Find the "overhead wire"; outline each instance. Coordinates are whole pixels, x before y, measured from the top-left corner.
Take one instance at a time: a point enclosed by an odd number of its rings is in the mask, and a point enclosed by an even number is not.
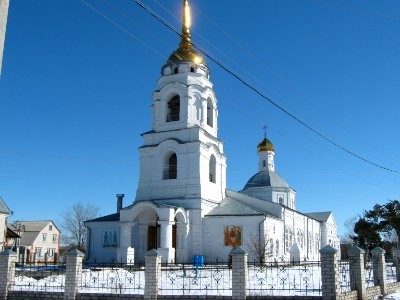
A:
[[[205,56],[248,88],[261,97],[267,101],[276,108],[287,115],[301,125],[324,140],[337,148],[358,159],[366,163],[386,171],[400,174],[400,171],[395,169],[383,166],[368,159],[358,154],[344,146],[336,142],[293,114],[270,97],[266,95],[256,87],[244,79],[238,74],[232,70],[223,63],[211,55],[202,48],[195,43],[191,42],[193,46],[199,50]],[[142,2],[138,0],[133,0],[136,4],[147,12],[153,17],[160,22],[166,27],[172,31],[179,36],[182,34],[168,22],[158,14],[152,10]]]
[[[191,29],[191,34],[196,36],[198,37],[213,48],[214,49],[220,54],[226,58],[233,64],[235,65],[241,70],[248,74],[251,78],[253,80],[257,82],[267,88],[271,91],[275,93],[277,92],[275,91],[274,91],[269,87],[255,75],[250,72],[249,69],[241,65],[224,51],[219,48],[213,43],[203,36],[198,32],[195,30]],[[181,24],[182,24],[182,20],[180,19],[167,8],[157,0],[153,0],[155,3],[170,15]]]
[[[87,5],[89,4],[84,0],[81,0],[85,5],[104,18],[108,21],[113,25],[122,30],[132,38],[138,42],[139,42],[159,56],[163,58],[165,58],[166,57],[145,42],[144,41],[133,34],[114,21],[110,18],[106,16],[97,9],[91,5]],[[349,175],[354,177],[364,183],[370,185],[372,185],[378,188],[393,192],[393,191],[387,189],[381,186],[372,183],[365,180],[353,173],[348,172],[342,168],[338,168],[343,172]],[[315,155],[321,158],[321,156],[314,152]],[[283,134],[277,131],[278,134],[282,135]],[[127,14],[125,17],[130,18]],[[158,38],[158,37],[154,35],[154,37]],[[302,146],[305,148],[303,144]],[[274,131],[276,131],[275,128]]]
[[[295,94],[299,96],[304,100],[311,104],[310,108],[319,114],[323,115],[333,124],[346,132],[351,136],[359,141],[365,145],[372,145],[367,141],[363,139],[358,135],[351,131],[337,120],[333,120],[331,115],[328,114],[323,110],[318,109],[312,101],[309,101],[309,98],[302,92],[296,89],[293,84],[284,77],[281,73],[276,71],[269,65],[265,63],[265,60],[261,59],[252,52],[249,48],[244,45],[238,40],[230,33],[228,32],[211,17],[205,13],[199,8],[192,4],[191,8],[195,10],[199,13],[211,24],[218,29],[221,33],[227,37],[240,49],[248,56],[255,60],[257,62],[257,66],[261,66],[265,70],[270,72],[286,85],[284,87],[291,87]],[[374,149],[385,157],[393,161],[397,166],[400,165],[400,160],[394,157],[381,149],[374,144]],[[279,96],[282,97],[279,93],[268,88],[273,92]],[[258,80],[264,87],[266,84]],[[249,74],[253,76],[247,69],[245,71]],[[158,0],[152,0],[156,2]]]
[[[105,15],[91,5],[90,5],[84,0],[80,0],[90,8],[103,17],[115,26],[122,30],[130,36],[151,50],[159,56],[165,59],[165,56],[155,49],[139,38]],[[352,155],[374,166],[391,172],[398,173],[398,171],[381,166],[362,157],[344,148],[342,149],[340,145],[330,140],[327,140],[332,144],[333,144],[343,150],[347,153]],[[225,70],[227,71],[236,78],[240,80],[236,74],[232,74],[230,70]],[[179,35],[181,34],[171,26],[170,30],[172,30]],[[202,53],[205,55],[215,62],[212,58],[213,57],[209,57],[207,53]],[[216,63],[219,65],[224,69],[225,69],[223,65],[220,65],[217,61]],[[307,125],[302,123],[305,126],[309,129],[314,132],[312,129],[307,127]],[[289,115],[293,118],[296,118],[294,115]],[[301,123],[303,121],[296,119]],[[318,132],[318,136],[322,137]],[[259,91],[254,90],[259,94]],[[167,22],[165,25],[169,25]],[[193,46],[197,47],[201,51],[196,45]],[[137,2],[136,0],[133,1]]]

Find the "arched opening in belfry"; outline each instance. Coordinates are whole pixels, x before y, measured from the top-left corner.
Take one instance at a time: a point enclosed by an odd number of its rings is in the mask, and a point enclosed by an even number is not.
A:
[[[164,180],[175,179],[177,178],[177,157],[176,153],[172,152],[172,153],[167,154],[165,158],[164,167],[163,178]]]
[[[168,101],[167,118],[167,122],[175,121],[179,121],[180,117],[180,99],[179,95],[175,95]]]
[[[216,181],[216,159],[214,155],[211,155],[209,163],[209,180],[210,182],[215,183]]]
[[[207,100],[207,125],[210,125],[208,126],[213,127],[213,121],[214,113],[212,100],[209,97]]]

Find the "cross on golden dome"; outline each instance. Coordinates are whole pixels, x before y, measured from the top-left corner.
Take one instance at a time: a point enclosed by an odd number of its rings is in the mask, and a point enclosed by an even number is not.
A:
[[[273,151],[274,153],[274,147],[271,141],[266,137],[266,133],[268,129],[268,128],[265,124],[262,128],[264,131],[264,139],[258,144],[257,149],[258,152],[263,151]]]

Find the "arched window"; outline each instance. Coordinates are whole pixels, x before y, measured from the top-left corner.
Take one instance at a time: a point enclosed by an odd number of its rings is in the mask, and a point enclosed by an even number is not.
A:
[[[191,67],[190,70],[190,72],[194,73],[195,72],[195,68],[193,67]]]
[[[263,160],[263,167],[266,167],[266,160]]]
[[[180,105],[180,99],[179,95],[175,95],[168,101],[167,118],[167,122],[175,121],[179,121]]]
[[[166,157],[165,165],[164,170],[163,179],[165,180],[172,179],[176,179],[177,177],[177,157],[175,153],[172,153],[172,154]]]
[[[213,110],[214,112],[213,107],[212,101],[209,97],[207,100],[207,125],[210,125],[208,126],[213,127],[213,114],[214,116]]]
[[[178,74],[178,68],[179,67],[175,66],[173,68],[173,74]]]
[[[213,183],[216,183],[216,159],[214,155],[211,155],[209,163],[209,181]]]

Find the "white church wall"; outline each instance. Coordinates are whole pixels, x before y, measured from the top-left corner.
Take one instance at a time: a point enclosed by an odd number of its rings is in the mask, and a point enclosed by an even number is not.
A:
[[[202,187],[200,196],[204,199],[212,200],[218,202],[222,200],[225,196],[226,183],[224,179],[225,172],[226,166],[225,156],[219,152],[216,148],[212,146],[202,147],[200,149],[200,183]],[[215,160],[215,173],[211,175],[216,178],[210,178],[210,173],[214,173],[214,172],[210,172],[210,162],[212,155]]]
[[[335,248],[339,250],[340,250],[340,243],[339,238],[337,234],[337,227],[336,222],[332,214],[331,214],[325,224],[324,230],[325,230],[324,234],[326,235],[326,244],[330,245]]]
[[[264,234],[266,238],[270,240],[268,246],[270,247],[269,252],[273,255],[266,260],[273,261],[278,261],[282,260],[283,255],[284,239],[284,224],[282,220],[274,218],[267,217],[264,222]],[[271,252],[272,249],[272,254]]]
[[[119,222],[95,222],[91,223],[87,223],[87,225],[90,229],[90,238],[89,253],[88,260],[92,262],[94,261],[99,262],[112,262],[116,261],[117,255],[117,248],[119,244]],[[104,235],[105,231],[117,231],[117,245],[104,245]]]
[[[263,230],[263,224],[264,216],[258,216],[244,217],[242,216],[234,216],[228,217],[207,217],[203,219],[203,255],[205,255],[207,261],[214,261],[218,259],[226,261],[233,246],[226,246],[224,242],[224,226],[241,226],[241,238],[242,242],[241,246],[249,255],[248,259],[252,260],[256,259],[249,249],[250,245],[250,237],[258,236],[259,225],[261,224],[261,230]]]
[[[320,233],[321,227],[320,222],[317,221],[313,219],[309,218],[308,221],[308,225],[307,244],[307,254],[308,260],[313,260],[315,261],[319,260],[319,249],[321,248],[320,241]]]

